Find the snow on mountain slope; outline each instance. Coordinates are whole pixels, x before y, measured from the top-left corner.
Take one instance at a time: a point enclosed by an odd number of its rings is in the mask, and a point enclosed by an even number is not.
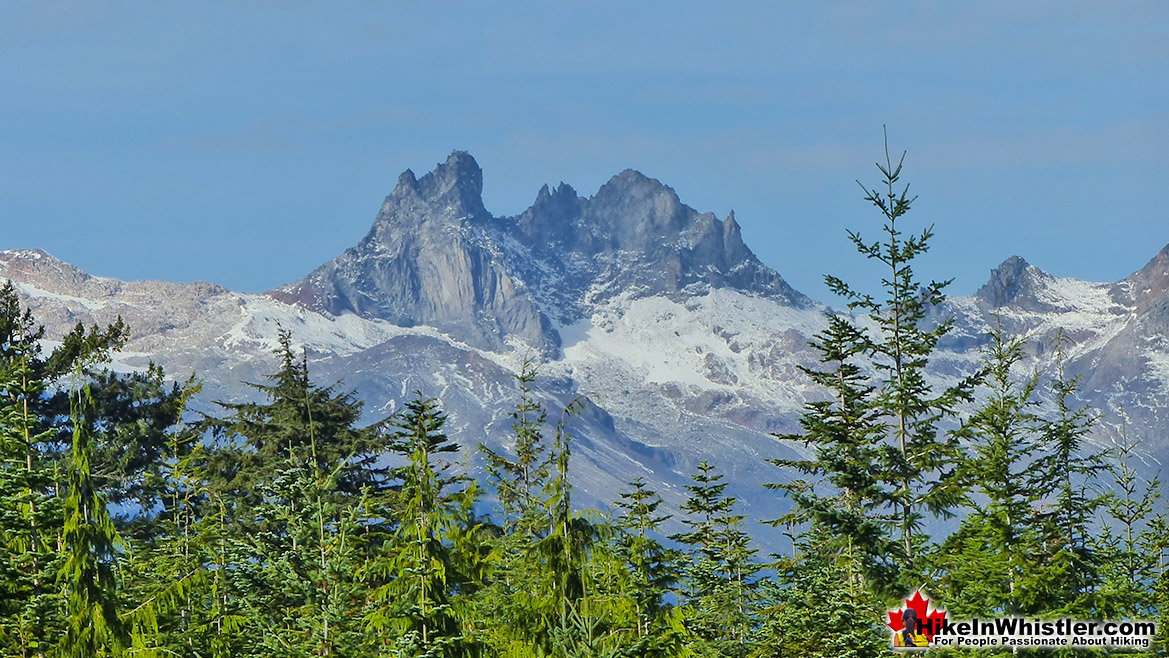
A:
[[[804,297],[755,257],[743,242],[733,213],[724,220],[685,206],[672,189],[635,171],[621,172],[587,199],[565,184],[540,190],[532,207],[515,217],[493,217],[482,205],[482,171],[468,154],[457,152],[421,179],[405,171],[362,242],[303,278],[264,295],[239,294],[208,283],[127,282],[93,276],[39,251],[0,251],[0,279],[10,278],[51,337],[62,335],[78,322],[103,324],[123,316],[133,332],[117,368],[143,367],[152,358],[178,379],[193,372],[205,381],[203,401],[243,399],[256,393],[242,382],[259,382],[274,369],[277,328],[289,329],[308,355],[315,380],[356,390],[370,421],[395,411],[415,391],[444,400],[451,436],[464,445],[465,468],[478,469],[477,443],[504,450],[510,443],[510,414],[518,396],[513,375],[527,356],[541,361],[536,390],[553,426],[572,399],[585,399],[584,413],[569,424],[574,434],[574,476],[584,503],[607,507],[634,477],[644,477],[674,506],[681,502],[695,465],[705,458],[721,470],[753,519],[776,518],[785,504],[758,486],[785,476],[765,460],[799,455],[803,446],[778,443],[770,434],[795,432],[804,404],[822,395],[799,369],[817,366],[817,354],[807,346],[829,309]],[[930,319],[956,321],[930,366],[938,387],[976,371],[988,329],[1000,323],[1009,334],[1029,337],[1027,366],[1050,378],[1062,353],[1068,374],[1081,377],[1082,399],[1107,414],[1098,442],[1121,416],[1154,457],[1169,455],[1169,247],[1129,279],[1109,285],[1054,277],[1016,257],[1003,262],[974,296],[948,300]]]

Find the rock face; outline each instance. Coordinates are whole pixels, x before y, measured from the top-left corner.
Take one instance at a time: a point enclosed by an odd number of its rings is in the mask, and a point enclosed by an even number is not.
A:
[[[727,287],[805,307],[811,302],[788,286],[775,271],[763,265],[745,245],[732,213],[725,222],[685,206],[671,188],[630,169],[612,178],[591,199],[580,198],[569,185],[541,189],[533,206],[517,217],[494,218],[482,205],[482,170],[469,154],[456,151],[432,172],[418,179],[409,169],[401,175],[394,191],[387,197],[368,235],[358,245],[296,282],[269,293],[272,297],[337,316],[348,313],[405,326],[429,325],[480,349],[501,350],[509,338],[517,338],[549,357],[556,354],[561,342],[554,325],[584,318],[594,305],[630,291],[638,296],[693,294],[703,289]]]
[[[749,294],[768,297],[790,306],[809,307],[812,302],[789,286],[775,271],[763,265],[745,245],[733,212],[722,222],[710,213],[699,213],[683,204],[672,189],[631,169],[614,176],[592,198],[580,198],[572,187],[562,183],[553,191],[544,185],[532,206],[519,216],[503,219],[503,231],[515,240],[506,242],[518,247],[515,260],[527,264],[525,270],[543,304],[563,322],[582,318],[591,306],[628,292],[641,297],[663,295],[679,298],[715,288],[733,288]]]
[[[213,399],[242,400],[255,391],[241,382],[257,382],[274,369],[277,328],[283,326],[308,353],[314,378],[357,390],[370,421],[389,415],[416,391],[444,400],[451,435],[465,447],[467,468],[476,469],[478,443],[506,451],[517,392],[513,376],[526,356],[541,361],[535,391],[554,424],[572,399],[586,399],[586,413],[572,420],[574,475],[581,504],[606,508],[631,479],[642,476],[671,504],[681,503],[695,465],[705,459],[721,470],[752,519],[777,518],[786,503],[758,485],[788,477],[765,460],[792,457],[804,447],[777,443],[770,434],[795,432],[803,405],[822,396],[800,369],[819,365],[807,341],[824,327],[825,308],[794,290],[746,247],[733,213],[723,220],[687,207],[672,189],[633,170],[621,172],[588,198],[565,184],[540,189],[532,206],[515,217],[492,217],[482,203],[482,171],[471,156],[457,151],[428,175],[402,174],[363,241],[302,279],[264,295],[239,294],[207,283],[127,282],[92,275],[37,251],[0,252],[0,279],[10,279],[52,339],[78,323],[107,323],[120,315],[132,326],[132,339],[114,367],[141,368],[152,358],[178,379],[194,372],[205,382],[201,409],[214,412]],[[1119,283],[1091,283],[1051,276],[1016,256],[1002,263],[974,296],[949,300],[934,316],[956,320],[931,365],[934,383],[947,383],[974,372],[991,326],[1028,337],[1026,365],[1049,380],[1061,358],[1067,374],[1081,376],[1082,399],[1105,415],[1094,440],[1104,445],[1122,417],[1151,458],[1169,456],[1169,246],[1145,267]]]
[[[1143,450],[1154,459],[1169,459],[1169,310],[1169,250],[1167,246],[1142,269],[1116,283],[1093,283],[1051,276],[1016,256],[1008,259],[992,272],[989,281],[971,298],[950,300],[940,313],[956,316],[956,332],[943,343],[954,361],[986,342],[985,334],[998,324],[1010,335],[1026,337],[1025,349],[1031,358],[1026,365],[1040,373],[1041,379],[1050,380],[1061,364],[1067,377],[1079,380],[1079,403],[1093,408],[1099,417],[1098,430],[1092,438],[1105,447],[1123,424],[1129,436],[1141,442]]]
[[[386,320],[401,326],[429,325],[478,348],[503,350],[507,336],[515,336],[546,352],[558,345],[558,337],[522,281],[518,279],[484,229],[494,220],[482,205],[482,172],[472,156],[457,151],[435,170],[418,180],[409,169],[401,175],[394,191],[386,198],[368,235],[357,245],[304,278],[270,293],[273,297],[337,316],[350,312],[365,318]]]

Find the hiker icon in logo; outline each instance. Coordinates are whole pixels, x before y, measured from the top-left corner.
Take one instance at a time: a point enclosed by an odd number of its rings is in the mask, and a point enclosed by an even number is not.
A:
[[[904,628],[894,634],[893,643],[893,647],[927,647],[929,644],[929,639],[922,633],[918,632],[919,628],[919,622],[916,611],[912,607],[908,607],[902,612],[901,620]]]
[[[930,609],[929,601],[918,589],[911,597],[904,599],[905,605],[903,609],[889,610],[887,626],[893,631],[892,646],[896,648],[919,648],[928,647],[934,636],[940,630],[946,615],[945,610]]]

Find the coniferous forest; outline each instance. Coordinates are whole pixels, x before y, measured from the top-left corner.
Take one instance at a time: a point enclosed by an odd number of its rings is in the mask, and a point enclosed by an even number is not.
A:
[[[932,229],[906,229],[913,198],[900,181],[902,160],[885,155],[877,186],[863,189],[881,228],[848,234],[858,253],[885,268],[878,283],[826,279],[857,315],[831,315],[814,341],[821,367],[805,371],[823,394],[802,413],[800,433],[775,439],[806,446],[807,460],[775,460],[775,482],[756,494],[774,500],[775,518],[747,519],[726,491],[727,477],[703,461],[693,474],[687,502],[671,514],[645,480],[629,482],[610,515],[573,506],[573,408],[544,409],[534,393],[538,365],[527,362],[516,378],[514,420],[506,451],[460,445],[445,432],[442,402],[420,391],[390,419],[360,427],[361,406],[343,386],[316,384],[290,333],[280,334],[279,368],[256,386],[256,402],[221,404],[214,415],[192,414],[188,408],[198,382],[169,383],[159,367],[122,375],[102,366],[132,330],[120,322],[48,338],[9,282],[0,301],[0,655],[21,657],[496,656],[862,657],[890,654],[888,614],[920,588],[954,616],[1156,620],[1159,634],[1142,656],[1166,652],[1169,533],[1160,483],[1136,475],[1137,447],[1123,430],[1103,452],[1087,441],[1098,413],[1076,404],[1077,382],[1061,373],[1027,373],[1021,366],[1026,337],[991,332],[979,370],[942,390],[926,374],[933,352],[950,327],[929,313],[944,298],[947,281],[920,281],[912,266],[933,239]],[[749,530],[758,521],[778,526],[792,541],[792,552],[767,556],[754,545]],[[461,452],[473,451],[487,468],[477,481],[463,474]]]

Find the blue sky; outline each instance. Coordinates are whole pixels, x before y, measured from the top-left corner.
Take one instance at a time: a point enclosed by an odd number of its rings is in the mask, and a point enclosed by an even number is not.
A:
[[[131,279],[210,280],[241,291],[262,291],[299,278],[362,238],[402,169],[425,173],[455,149],[471,151],[484,170],[486,207],[498,216],[523,211],[543,183],[568,182],[586,196],[624,168],[635,168],[674,187],[687,205],[724,216],[734,208],[749,246],[799,290],[828,301],[821,277],[828,271],[866,287],[875,273],[846,243],[846,227],[875,237],[879,218],[862,200],[855,179],[874,184],[885,124],[894,150],[908,150],[905,176],[920,197],[910,225],[936,224],[935,248],[918,269],[924,278],[956,278],[953,293],[970,294],[999,262],[1016,253],[1056,275],[1114,281],[1141,267],[1169,241],[1169,2],[742,2],[266,2],[141,3],[98,2],[5,2],[0,10],[0,248],[42,248],[95,274]]]

